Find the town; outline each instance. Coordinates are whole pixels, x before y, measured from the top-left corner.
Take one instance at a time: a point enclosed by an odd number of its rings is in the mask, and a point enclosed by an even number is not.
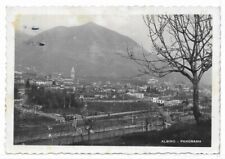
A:
[[[35,68],[20,66],[22,69],[15,70],[15,85],[14,90],[15,106],[14,117],[15,127],[15,144],[47,144],[78,144],[93,140],[102,139],[102,136],[110,137],[122,135],[137,132],[159,130],[167,128],[176,123],[183,121],[193,120],[192,101],[193,88],[185,82],[175,83],[168,81],[163,81],[154,77],[142,79],[142,78],[115,80],[81,77],[77,76],[76,67],[71,67],[70,76],[65,76],[61,73],[46,74],[36,71]],[[199,89],[200,97],[200,109],[206,118],[211,116],[211,94],[210,87],[202,87]],[[72,138],[69,143],[65,138],[66,136]],[[106,132],[111,132],[107,136]]]

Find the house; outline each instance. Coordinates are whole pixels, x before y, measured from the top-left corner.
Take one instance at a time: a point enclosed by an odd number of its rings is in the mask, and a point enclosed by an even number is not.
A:
[[[129,89],[127,90],[131,93],[135,93],[137,91],[134,89]]]
[[[108,97],[108,96],[103,94],[97,94],[93,96],[97,99],[109,98]]]
[[[142,86],[140,86],[139,89],[141,91],[146,92],[148,86],[146,85]]]
[[[44,81],[40,80],[36,80],[35,83],[36,85],[41,86],[51,86],[53,83],[54,82],[50,80]]]
[[[169,101],[165,101],[164,105],[165,104],[167,106],[172,106],[181,104],[183,102],[180,100],[171,100]]]
[[[72,78],[65,78],[63,81],[63,82],[65,86],[71,86],[75,83],[74,82]]]
[[[148,80],[147,83],[151,85],[151,84],[155,84],[159,81],[156,79],[152,78]]]
[[[158,97],[153,97],[152,100],[153,103],[157,103]]]
[[[142,99],[144,98],[144,93],[133,93],[129,92],[126,94],[137,98]]]
[[[25,82],[22,76],[22,72],[16,71],[15,72],[14,76],[15,82],[15,84],[24,84]]]
[[[153,103],[156,103],[162,105],[166,102],[164,100],[160,99],[157,97],[153,97],[152,100]]]

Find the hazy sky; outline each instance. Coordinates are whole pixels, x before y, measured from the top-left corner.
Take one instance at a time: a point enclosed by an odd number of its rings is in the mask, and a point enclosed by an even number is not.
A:
[[[131,38],[137,42],[141,45],[143,45],[145,49],[150,50],[150,42],[147,36],[148,32],[147,28],[144,23],[142,17],[142,15],[124,15],[120,16],[112,15],[73,15],[75,16],[67,15],[64,16],[62,15],[57,16],[55,15],[44,16],[40,15],[36,16],[30,15],[24,15],[26,16],[21,16],[17,18],[17,25],[18,25],[17,29],[22,31],[28,34],[33,34],[33,35],[48,29],[58,26],[76,26],[84,24],[89,22],[93,22],[100,25],[120,33],[126,35]],[[37,27],[40,29],[38,30],[32,30],[32,27]]]

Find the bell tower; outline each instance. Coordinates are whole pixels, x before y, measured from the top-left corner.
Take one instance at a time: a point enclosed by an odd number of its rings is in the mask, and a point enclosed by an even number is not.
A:
[[[71,77],[73,80],[74,82],[75,80],[75,71],[74,67],[72,67],[71,72]]]

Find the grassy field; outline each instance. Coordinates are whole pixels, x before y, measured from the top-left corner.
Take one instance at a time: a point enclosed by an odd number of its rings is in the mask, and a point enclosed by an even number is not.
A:
[[[97,112],[111,113],[122,112],[130,111],[143,110],[148,110],[153,109],[153,103],[145,102],[134,102],[130,103],[126,102],[122,103],[116,103],[96,102],[89,102],[88,105],[88,110],[91,114],[95,114]]]
[[[100,113],[110,113],[123,112],[130,111],[145,110],[154,109],[155,105],[154,103],[146,102],[138,101],[140,102],[114,102],[106,102],[103,101],[99,102],[87,102],[87,110],[89,115],[96,115]],[[55,113],[63,115],[74,114],[80,114],[82,108],[69,108],[63,109],[65,108],[59,108],[51,109],[47,108],[49,109],[44,109],[41,111],[48,113]]]
[[[80,114],[80,108],[75,108],[71,107],[73,108],[53,108],[49,109],[51,108],[46,109],[42,109],[43,112],[48,113],[54,113],[63,115],[76,114]]]

